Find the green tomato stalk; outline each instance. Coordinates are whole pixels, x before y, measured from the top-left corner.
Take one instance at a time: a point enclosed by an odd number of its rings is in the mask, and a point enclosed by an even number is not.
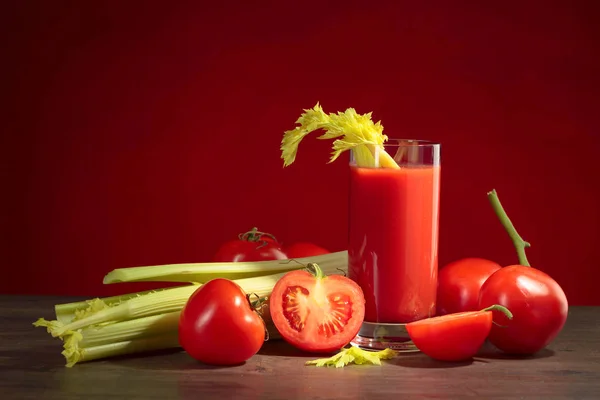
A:
[[[273,235],[265,232],[259,231],[257,227],[253,227],[250,231],[244,233],[240,233],[238,236],[239,240],[251,242],[257,242],[261,243],[257,247],[257,249],[265,246],[269,243],[266,240],[262,239],[263,235],[271,239],[276,242],[278,242],[277,238]]]
[[[501,204],[495,189],[494,189],[488,193],[488,198],[495,213],[510,237],[517,252],[519,264],[523,266],[530,266],[527,258],[525,248],[531,247],[530,243],[522,239],[522,238],[518,233]]]
[[[490,306],[481,310],[482,311],[499,311],[503,313],[508,319],[512,319],[513,317],[512,311],[511,313],[510,310],[505,307],[501,305],[496,304],[491,306]]]
[[[306,270],[313,275],[314,275],[317,280],[320,280],[326,277],[325,273],[323,271],[318,264],[313,262],[309,262],[306,266]]]
[[[505,307],[501,305],[496,304],[491,306],[490,306],[481,310],[482,311],[498,311],[502,313],[510,320],[512,320],[513,316],[512,312],[508,309]],[[493,324],[502,328],[506,328],[508,326],[498,324],[497,322],[493,320],[492,322]]]

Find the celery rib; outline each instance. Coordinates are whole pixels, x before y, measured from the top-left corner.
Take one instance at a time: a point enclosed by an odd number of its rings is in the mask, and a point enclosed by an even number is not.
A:
[[[65,324],[71,322],[76,316],[78,314],[91,307],[94,302],[100,301],[107,306],[113,306],[119,304],[132,298],[169,289],[170,288],[158,288],[155,289],[114,296],[100,298],[88,299],[82,301],[59,304],[54,305],[57,320]]]
[[[197,285],[191,285],[147,294],[147,295],[136,297],[112,307],[108,307],[86,317],[81,319],[77,319],[63,326],[49,329],[53,337],[59,337],[70,331],[74,331],[89,326],[107,322],[138,318],[163,313],[167,313],[180,310],[185,304],[191,295],[199,286]]]
[[[142,338],[142,337],[168,333],[177,333],[177,328],[179,321],[180,311],[173,312],[156,315],[114,323],[102,326],[93,326],[85,328],[81,331],[82,339],[78,344],[83,347],[93,347],[120,341],[124,341]]]
[[[139,282],[143,281],[166,282],[181,282],[204,283],[215,278],[226,278],[234,280],[285,272],[302,268],[309,262],[318,263],[323,270],[334,265],[338,267],[347,265],[347,250],[317,256],[300,258],[293,260],[274,260],[254,262],[243,262],[197,263],[177,264],[123,268],[116,269],[108,273],[103,280],[103,284],[111,284],[123,282]]]
[[[84,362],[123,355],[167,349],[176,348],[180,347],[177,332],[169,333],[137,339],[115,342],[97,346],[83,348],[75,350],[65,349],[62,353],[65,357],[67,362],[65,366],[71,367],[80,362]]]

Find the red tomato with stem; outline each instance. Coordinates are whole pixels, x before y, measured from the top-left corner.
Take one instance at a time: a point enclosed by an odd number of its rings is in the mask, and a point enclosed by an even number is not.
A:
[[[256,311],[251,307],[249,299],[240,286],[228,279],[218,278],[210,281],[199,287],[190,297],[181,311],[178,329],[179,342],[182,347],[191,357],[206,364],[215,365],[234,365],[243,363],[259,351],[265,340],[265,323]]]
[[[480,309],[479,304],[479,292],[484,282],[495,272],[502,267],[497,263],[486,259],[473,257],[461,259],[450,263],[440,269],[438,276],[438,284],[436,305],[437,311],[437,315],[443,315],[468,311],[476,311]]]
[[[333,275],[325,276],[317,264],[309,263],[306,270],[289,271],[274,285],[269,304],[271,317],[275,326],[283,338],[292,345],[304,351],[318,353],[325,353],[338,351],[350,342],[356,336],[363,322],[365,310],[365,301],[362,289],[353,280],[341,275]]]
[[[568,302],[564,292],[557,282],[544,272],[529,266],[517,265],[512,265],[503,268],[495,273],[484,283],[480,293],[479,306],[485,307],[491,304],[502,304],[513,312],[514,318],[510,321],[505,320],[504,316],[494,313],[494,322],[506,327],[493,326],[489,338],[490,342],[499,349],[507,353],[528,355],[536,353],[547,346],[559,333],[566,322],[568,311]]]
[[[509,317],[511,312],[500,306],[495,306],[482,310],[457,313],[429,318],[409,323],[405,326],[414,345],[422,352],[432,358],[442,361],[463,361],[468,360],[475,356],[485,341],[492,327],[493,319],[491,309],[499,309]]]
[[[238,239],[229,241],[220,246],[213,258],[213,262],[241,262],[245,261],[249,262],[282,259],[288,258],[275,237],[271,234],[259,231],[256,227],[245,233],[238,235]]]
[[[290,259],[298,258],[309,257],[331,253],[326,249],[313,243],[307,242],[297,242],[284,247],[284,251]]]
[[[505,320],[502,315],[494,315],[494,321],[500,325],[506,325],[505,329],[493,326],[489,337],[490,342],[505,353],[528,355],[536,353],[547,346],[560,332],[566,322],[568,311],[568,303],[565,293],[558,283],[547,274],[530,266],[525,253],[525,248],[531,245],[524,241],[517,232],[502,206],[495,190],[488,193],[492,207],[509,235],[517,251],[519,261],[519,265],[513,265],[502,268],[489,277],[481,288],[479,299],[479,306],[484,307],[494,303],[500,304],[510,309],[515,317],[510,322]]]

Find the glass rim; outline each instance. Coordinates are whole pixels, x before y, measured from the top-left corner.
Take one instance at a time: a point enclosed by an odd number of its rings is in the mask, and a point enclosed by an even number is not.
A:
[[[441,143],[437,141],[421,139],[396,138],[395,138],[388,138],[388,140],[383,143],[383,147],[394,146],[405,146],[426,147],[437,147],[441,146]]]

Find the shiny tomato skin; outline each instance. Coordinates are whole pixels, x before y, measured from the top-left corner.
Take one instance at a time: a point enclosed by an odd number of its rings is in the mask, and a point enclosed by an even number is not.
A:
[[[531,355],[546,347],[561,331],[566,321],[568,312],[568,302],[564,292],[557,282],[544,272],[535,268],[518,265],[507,266],[496,272],[484,283],[480,292],[479,307],[484,308],[494,304],[499,304],[509,309],[513,315],[512,320],[508,320],[503,314],[496,311],[493,312],[495,322],[506,327],[493,326],[490,333],[489,341],[500,350],[512,354]]]
[[[249,262],[282,259],[288,259],[287,254],[283,251],[278,243],[272,240],[258,241],[235,240],[231,240],[220,246],[213,258],[213,262]]]
[[[284,247],[284,251],[289,259],[298,258],[309,257],[326,254],[330,254],[330,251],[322,247],[312,243],[308,242],[297,242]]]
[[[265,326],[263,321],[257,313],[252,309],[246,296],[241,287],[231,280],[218,278],[210,281],[199,287],[188,300],[181,311],[178,329],[179,341],[182,348],[193,358],[206,364],[215,365],[234,365],[243,363],[259,351],[265,340]]]
[[[408,323],[406,327],[409,335],[415,346],[423,353],[434,359],[442,361],[463,361],[468,360],[475,356],[485,341],[492,326],[492,311],[473,311],[444,315]]]
[[[484,282],[495,272],[501,268],[501,265],[493,261],[481,258],[471,257],[454,261],[441,268],[438,274],[438,284],[436,305],[437,311],[437,315],[443,315],[468,311],[476,311],[481,309],[478,304],[479,298],[479,292]]]
[[[313,353],[326,353],[338,351],[354,339],[363,322],[365,309],[365,299],[361,288],[353,281],[346,277],[339,275],[331,275],[318,278],[306,270],[297,270],[286,273],[275,285],[272,292],[269,305],[272,321],[284,340],[301,350]]]

